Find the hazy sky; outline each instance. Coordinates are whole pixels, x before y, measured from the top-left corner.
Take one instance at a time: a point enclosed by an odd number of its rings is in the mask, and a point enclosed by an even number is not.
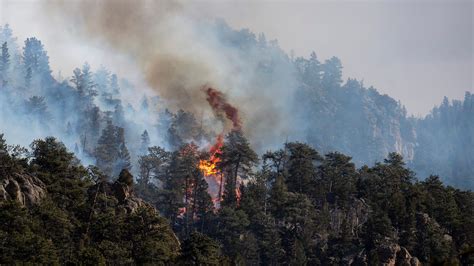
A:
[[[381,93],[386,93],[403,103],[411,114],[424,115],[446,95],[450,98],[461,99],[466,91],[474,91],[473,52],[473,17],[474,1],[447,0],[443,1],[398,1],[394,0],[374,1],[315,1],[204,1],[186,2],[187,10],[196,16],[210,18],[216,17],[223,18],[234,28],[248,28],[256,33],[263,32],[268,39],[278,39],[280,46],[287,52],[293,50],[296,56],[307,56],[314,50],[322,61],[334,55],[340,58],[343,64],[345,77],[363,79],[366,86],[374,85]],[[69,76],[73,68],[88,60],[94,67],[102,63],[120,73],[120,58],[112,59],[106,54],[101,54],[101,46],[94,43],[81,42],[73,38],[74,30],[45,19],[52,14],[42,14],[40,10],[41,1],[9,0],[0,0],[0,24],[9,23],[21,42],[27,37],[36,36],[44,42],[54,71],[62,70],[63,74]]]

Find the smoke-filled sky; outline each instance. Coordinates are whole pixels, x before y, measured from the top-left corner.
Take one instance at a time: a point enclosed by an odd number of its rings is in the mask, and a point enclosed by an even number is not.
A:
[[[247,28],[256,33],[265,32],[267,39],[278,39],[280,46],[287,52],[293,51],[296,56],[308,56],[314,49],[321,61],[334,55],[340,58],[343,64],[345,77],[363,79],[366,86],[372,85],[382,92],[402,101],[410,113],[417,115],[424,115],[436,104],[440,103],[443,96],[458,99],[463,97],[465,91],[473,91],[473,34],[473,1],[448,0],[444,1],[393,1],[381,1],[198,1],[181,3],[187,15],[202,18],[223,18],[234,28]],[[118,54],[114,56],[105,51],[110,44],[83,38],[74,27],[73,23],[64,24],[63,12],[48,12],[57,2],[45,1],[0,0],[0,24],[9,23],[21,42],[27,37],[35,36],[42,40],[49,54],[52,67],[55,72],[61,70],[63,76],[69,76],[74,68],[87,61],[94,67],[102,64],[123,75],[141,75],[140,71],[131,74],[128,67],[130,54]],[[62,1],[66,5],[75,1]]]

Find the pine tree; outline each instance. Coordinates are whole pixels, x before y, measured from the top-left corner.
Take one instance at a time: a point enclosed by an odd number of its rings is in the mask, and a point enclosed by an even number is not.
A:
[[[39,78],[40,84],[45,85],[52,80],[51,72],[49,64],[49,58],[44,48],[42,43],[38,39],[34,38],[27,38],[23,50],[23,58],[24,68],[27,72],[27,81],[33,78]]]
[[[150,145],[150,140],[149,135],[147,130],[143,130],[145,131],[141,134],[141,143],[140,150],[142,154],[146,154],[147,150],[148,152],[148,148]]]
[[[89,64],[85,63],[81,69],[75,68],[73,72],[73,76],[70,81],[74,84],[74,86],[78,93],[80,98],[80,103],[79,107],[83,110],[90,110],[93,106],[93,101],[95,96],[97,96],[97,92],[95,89],[96,85],[93,80],[92,72],[91,72]]]
[[[202,172],[198,168],[198,164],[199,160],[198,155],[198,147],[192,143],[183,146],[172,154],[171,162],[168,168],[168,173],[164,177],[163,181],[162,199],[160,200],[161,208],[166,216],[173,224],[177,224],[181,234],[187,236],[190,232],[190,226],[193,224],[194,218],[193,202],[194,190],[196,186],[195,181],[200,179],[197,175],[202,175]],[[180,218],[180,224],[178,224],[178,218]],[[181,212],[181,217],[179,217]]]
[[[357,178],[355,166],[351,161],[352,158],[336,152],[334,152],[326,155],[319,168],[322,173],[319,181],[316,186],[321,189],[318,194],[322,196],[328,195],[330,200],[331,199],[337,200],[338,205],[345,208],[351,201],[351,197],[355,194],[356,188],[356,182]],[[338,195],[335,197],[331,196],[333,195]]]
[[[8,72],[10,65],[10,55],[8,49],[7,42],[4,42],[1,47],[0,66],[0,82],[4,87],[7,83]]]
[[[98,141],[96,149],[94,154],[96,159],[96,163],[99,168],[108,176],[112,176],[114,172],[114,164],[117,160],[117,156],[119,153],[120,144],[117,140],[117,126],[116,128],[109,119],[106,126],[102,131],[102,133]]]
[[[340,60],[336,57],[333,57],[327,60],[326,60],[322,67],[323,74],[322,75],[322,83],[323,87],[327,90],[332,89],[339,88],[342,82],[342,65]]]
[[[225,143],[222,148],[222,152],[219,156],[220,160],[218,167],[225,175],[225,188],[223,205],[236,207],[237,202],[236,191],[238,188],[238,178],[247,179],[251,173],[253,165],[254,167],[258,161],[258,156],[251,148],[246,138],[245,138],[240,130],[232,130],[226,137]]]
[[[113,115],[113,120],[115,124],[121,126],[125,126],[125,116],[123,108],[121,103],[115,105]]]
[[[201,126],[197,122],[195,117],[192,113],[186,112],[180,109],[176,114],[172,116],[171,122],[168,128],[167,127],[168,133],[168,139],[173,148],[178,148],[183,145],[187,141],[195,141],[199,140]]]
[[[207,224],[211,219],[214,209],[214,205],[211,197],[208,192],[208,184],[203,175],[201,171],[197,171],[199,172],[194,175],[195,180],[194,181],[192,200],[192,218],[196,217],[198,219],[194,223],[195,229],[203,233],[207,228]]]
[[[219,265],[219,246],[214,240],[203,234],[196,232],[192,232],[188,238],[184,241],[181,247],[181,254],[178,260],[179,264],[186,265]]]
[[[87,118],[86,125],[87,125],[86,129],[85,134],[88,134],[90,137],[90,141],[94,143],[97,141],[100,136],[101,120],[101,112],[99,107],[95,106],[94,106],[85,113],[85,115]]]
[[[284,207],[287,201],[288,194],[288,190],[286,185],[282,176],[277,176],[277,177],[271,188],[270,193],[269,200],[270,206],[270,210],[273,216],[278,221],[282,221],[285,215],[284,212]]]
[[[93,81],[95,85],[96,83],[96,88],[102,93],[101,97],[107,98],[111,97],[111,94],[109,88],[110,72],[103,66],[102,66],[94,73],[93,77]]]
[[[70,80],[73,84],[79,95],[79,96],[83,97],[85,94],[85,92],[82,80],[82,74],[80,69],[79,68],[75,68],[73,71],[73,75],[71,79]]]
[[[248,218],[244,211],[231,208],[227,207],[223,207],[219,210],[218,217],[219,222],[218,227],[213,230],[213,234],[222,245],[224,254],[228,255],[231,259],[235,261],[239,256],[242,256],[242,252],[244,248],[245,242],[243,242],[246,229],[249,224]]]
[[[90,98],[91,102],[92,100],[96,95],[97,97],[97,92],[95,89],[96,85],[93,80],[93,75],[90,69],[90,65],[86,62],[83,66],[81,75],[83,90],[84,88],[86,95]]]
[[[34,119],[34,121],[38,122],[43,125],[46,125],[49,120],[50,120],[51,116],[48,110],[48,107],[43,96],[33,96],[28,99],[25,104],[26,106],[26,111],[29,116]]]
[[[307,145],[302,143],[295,142],[285,144],[285,149],[289,152],[288,165],[288,174],[287,181],[288,190],[291,191],[301,193],[310,193],[313,188],[314,190],[314,184],[316,177],[316,162],[322,159],[316,150]]]
[[[114,176],[115,176],[123,170],[130,170],[132,166],[131,164],[129,151],[128,150],[126,146],[125,139],[125,132],[123,128],[118,127],[116,133],[117,134],[116,139],[116,146],[118,146],[118,153],[117,153],[115,165],[114,170]]]
[[[163,180],[165,175],[167,171],[167,167],[169,166],[171,158],[171,154],[162,148],[155,146],[148,148],[148,154],[139,157],[139,161],[140,173],[139,177],[147,184],[153,179],[156,181]]]

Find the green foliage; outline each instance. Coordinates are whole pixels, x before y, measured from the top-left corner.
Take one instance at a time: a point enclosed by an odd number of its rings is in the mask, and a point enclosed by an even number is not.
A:
[[[203,125],[192,113],[181,110],[175,113],[156,109],[159,99],[144,97],[138,110],[122,102],[124,89],[131,89],[129,84],[103,68],[94,73],[87,63],[73,71],[71,79],[52,79],[47,52],[37,38],[28,38],[21,53],[9,26],[0,27],[1,36],[0,77],[2,120],[10,132],[32,128],[66,135],[66,140],[80,156],[95,158],[97,167],[84,168],[67,148],[52,137],[33,142],[30,153],[24,148],[8,145],[0,134],[0,264],[210,264],[327,265],[357,263],[382,264],[379,247],[401,245],[425,264],[474,264],[474,196],[472,192],[444,186],[442,179],[463,188],[472,187],[474,159],[473,95],[467,91],[463,101],[450,101],[446,99],[425,118],[409,118],[405,109],[400,103],[355,79],[342,80],[342,64],[336,56],[321,62],[313,52],[308,59],[288,57],[275,42],[267,42],[263,34],[257,38],[249,30],[235,31],[218,22],[219,40],[254,66],[254,81],[247,85],[294,93],[295,103],[280,97],[291,112],[293,119],[286,121],[291,128],[298,128],[309,143],[287,142],[282,149],[265,153],[260,170],[257,156],[241,131],[232,131],[226,137],[218,166],[225,183],[224,199],[216,209],[208,192],[210,186],[196,164],[207,155],[188,140],[203,143],[211,139]],[[36,187],[21,181],[23,175],[31,178],[47,193],[40,201],[24,206],[7,198],[28,199]],[[154,141],[164,132],[172,151],[150,146],[150,135]],[[282,136],[273,132],[258,131],[262,136],[263,146]],[[414,156],[406,166],[400,154],[388,153],[395,148]],[[155,206],[166,220],[139,199],[133,198],[134,192]],[[253,120],[265,123],[272,120],[257,114]],[[377,162],[374,166],[356,169],[355,165]],[[134,179],[130,172],[134,161],[138,179]],[[419,172],[419,182],[407,166]],[[420,180],[433,172],[441,177],[433,176]],[[182,241],[181,255],[177,238]],[[255,129],[271,128],[266,124]],[[117,183],[106,182],[117,177]],[[148,122],[140,124],[143,117]]]
[[[130,170],[131,168],[130,155],[127,147],[125,141],[125,133],[123,128],[112,125],[112,121],[108,120],[107,125],[103,130],[94,153],[97,161],[97,166],[106,174],[110,177],[116,176],[124,169]]]
[[[240,200],[223,202],[221,208],[215,209],[208,191],[208,185],[197,165],[202,155],[195,144],[186,144],[172,154],[159,147],[149,147],[149,152],[141,157],[141,177],[136,185],[130,171],[123,169],[114,184],[108,183],[96,168],[84,169],[62,143],[50,138],[33,141],[30,161],[26,160],[21,149],[9,146],[0,134],[1,165],[5,170],[1,179],[10,182],[18,175],[27,172],[44,183],[48,195],[27,208],[16,201],[0,200],[0,263],[76,264],[85,263],[95,264],[222,265],[309,265],[344,264],[350,258],[358,263],[381,264],[384,252],[398,245],[425,264],[470,264],[473,260],[472,252],[474,236],[474,193],[444,186],[437,175],[420,182],[414,180],[414,175],[405,165],[400,155],[391,153],[384,162],[357,170],[349,157],[339,153],[330,153],[322,158],[313,148],[301,143],[286,143],[285,149],[264,154],[262,169],[253,174],[256,160],[246,140],[235,131],[224,144],[221,168],[230,180],[235,180],[235,173],[248,179],[239,186]],[[133,188],[147,197],[166,218],[161,217],[154,208],[133,197]],[[235,183],[227,182],[227,190],[235,190]]]
[[[315,163],[321,159],[321,158],[317,151],[312,148],[306,144],[296,142],[296,143],[285,143],[285,150],[289,153],[288,160],[288,169],[287,184],[289,191],[301,193],[310,193],[310,190],[314,188],[314,184],[316,171],[315,170],[316,166]]]
[[[59,262],[58,253],[52,241],[44,236],[36,233],[41,228],[39,224],[40,220],[30,215],[27,210],[23,208],[16,202],[7,201],[0,203],[0,262],[8,264],[12,264],[18,262],[44,264],[56,264]]]
[[[15,201],[0,200],[0,263],[13,264],[17,263],[38,264],[128,264],[135,263],[170,264],[176,260],[179,250],[179,242],[165,219],[160,217],[152,207],[145,205],[136,207],[134,211],[128,211],[116,197],[113,190],[116,186],[105,182],[100,178],[94,177],[97,173],[93,169],[89,172],[77,164],[77,159],[67,151],[63,144],[50,137],[43,140],[36,140],[31,146],[33,155],[29,164],[18,163],[18,168],[7,177],[11,183],[18,174],[28,171],[43,181],[47,194],[28,208]],[[123,170],[117,184],[132,185],[133,177],[127,170]],[[16,159],[7,152],[11,150],[0,136],[0,147],[8,151],[2,155],[13,161],[23,159]],[[35,193],[34,187],[28,187],[28,184],[20,184],[20,193]],[[99,182],[95,184],[91,180]]]
[[[223,146],[221,150],[222,152],[217,154],[217,156],[220,160],[217,165],[221,172],[225,174],[225,182],[222,206],[237,207],[237,198],[236,191],[238,188],[238,178],[247,179],[251,173],[253,165],[254,167],[258,161],[258,156],[252,149],[247,139],[243,135],[242,131],[238,130],[233,130],[227,135]]]
[[[222,248],[224,253],[232,259],[235,260],[240,254],[246,243],[243,241],[246,228],[249,224],[248,218],[244,211],[240,210],[236,210],[232,208],[226,207],[222,207],[219,211],[217,218],[217,222],[216,227],[213,234],[222,244]]]
[[[141,264],[147,263],[158,264],[168,264],[174,261],[178,254],[178,241],[165,220],[156,214],[153,209],[147,208],[142,208],[133,214],[127,217],[124,222],[125,230],[125,237],[129,242],[131,246],[132,256],[135,262]]]
[[[192,232],[188,238],[182,243],[181,250],[181,254],[179,258],[179,264],[186,265],[219,265],[220,255],[219,247],[217,243],[212,239],[205,235],[197,232]]]
[[[10,54],[8,50],[7,42],[5,42],[1,45],[0,64],[0,88],[6,85],[7,85],[8,74],[10,66]]]

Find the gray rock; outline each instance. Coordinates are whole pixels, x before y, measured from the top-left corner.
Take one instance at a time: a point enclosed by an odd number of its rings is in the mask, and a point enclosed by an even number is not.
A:
[[[17,173],[10,176],[3,177],[3,178],[0,182],[0,201],[10,200],[14,200],[18,202],[24,206],[31,206],[39,203],[41,199],[45,197],[46,193],[46,187],[44,183],[38,178],[27,174],[21,174]]]

